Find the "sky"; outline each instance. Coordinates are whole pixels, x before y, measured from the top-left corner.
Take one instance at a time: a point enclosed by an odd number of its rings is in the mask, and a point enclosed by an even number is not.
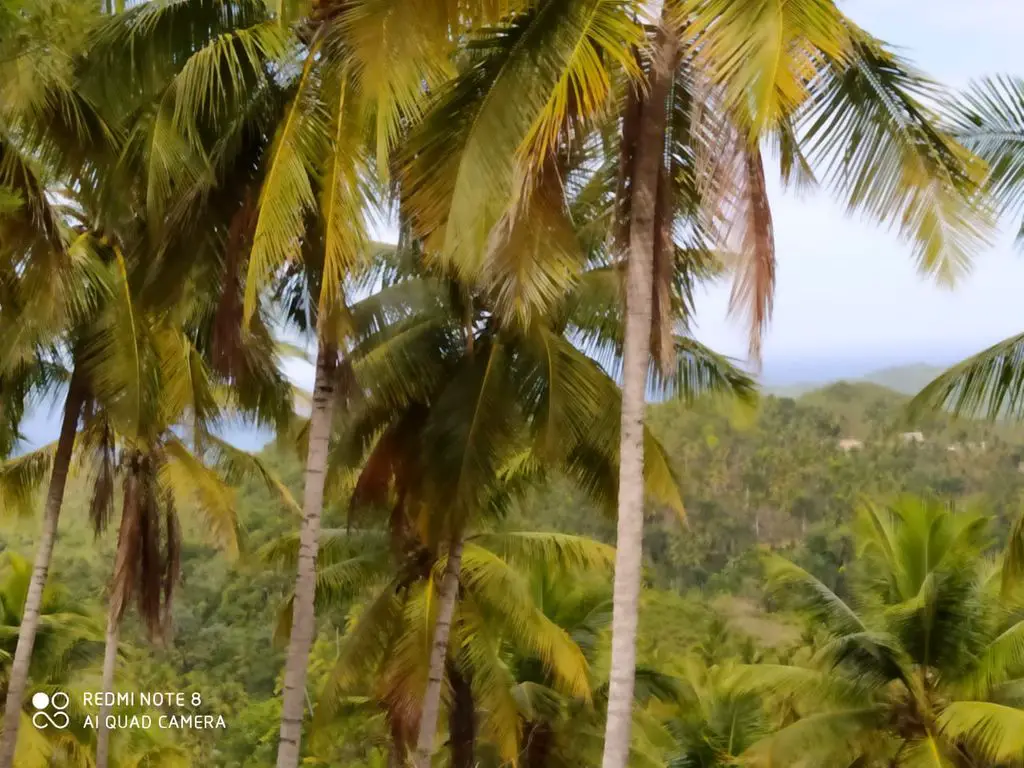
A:
[[[784,194],[777,180],[771,187],[778,262],[775,313],[764,344],[763,379],[774,384],[857,375],[886,366],[920,362],[947,364],[1024,329],[1024,306],[1017,297],[1024,282],[1024,253],[1013,246],[1013,223],[1006,222],[995,245],[977,257],[971,273],[950,290],[920,277],[914,266],[911,248],[891,233],[863,220],[850,218],[826,193]],[[864,29],[895,46],[920,69],[944,83],[960,88],[982,75],[1001,73],[1024,74],[1019,31],[1024,27],[1024,3],[1015,0],[848,0],[840,5]],[[745,358],[746,343],[742,321],[727,318],[728,283],[707,289],[698,302],[696,337],[719,352]]]
[[[1014,248],[1012,236],[1017,223],[1006,222],[995,246],[978,256],[971,273],[951,291],[921,277],[914,267],[910,246],[900,242],[895,235],[871,223],[848,217],[840,205],[819,191],[797,195],[783,192],[777,180],[770,179],[778,262],[774,317],[764,343],[762,378],[768,384],[827,381],[860,376],[880,368],[913,363],[949,364],[1024,329],[1024,303],[1018,299],[1024,280],[1024,252]],[[1024,29],[1024,2],[1016,0],[847,0],[840,2],[844,11],[869,32],[897,47],[902,54],[939,81],[959,88],[988,73],[1024,74],[1019,30]],[[696,337],[716,351],[744,359],[746,344],[743,322],[727,317],[728,283],[707,288],[698,298]],[[25,430],[35,444],[56,432],[56,417],[46,405],[33,413]],[[311,386],[312,368],[304,363],[290,363],[286,369],[302,386]]]

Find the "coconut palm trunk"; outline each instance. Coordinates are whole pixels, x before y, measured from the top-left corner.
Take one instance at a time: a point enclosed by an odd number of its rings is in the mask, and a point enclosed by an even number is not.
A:
[[[449,679],[452,690],[452,700],[449,722],[450,768],[475,768],[476,713],[471,684],[454,663],[449,662],[447,666]]]
[[[668,98],[675,52],[672,36],[661,29],[652,63],[650,89],[643,103],[630,190],[632,196],[626,278],[626,317],[624,343],[616,561],[614,583],[610,684],[602,768],[626,768],[631,736],[639,598],[641,582],[644,497],[644,429],[647,375],[650,361],[654,253],[656,238],[656,213],[659,179],[663,163]]]
[[[0,738],[0,768],[12,768],[34,643],[39,623],[42,599],[57,533],[57,528],[80,415],[85,398],[85,391],[76,373],[71,380],[65,401],[61,429],[53,462],[45,505],[43,525],[21,621],[15,655],[9,675],[3,722],[3,732]]]
[[[401,727],[395,719],[391,719],[390,724],[391,738],[387,764],[388,768],[404,768],[407,764],[407,752],[405,736]]]
[[[429,664],[427,688],[424,694],[413,768],[430,768],[440,709],[442,687],[446,663],[450,630],[458,595],[463,545],[463,537],[461,532],[453,536],[438,599],[438,617],[435,627]]]
[[[101,682],[101,690],[104,694],[114,691],[116,665],[119,643],[119,636],[120,620],[112,605],[108,615],[108,621],[106,630],[104,659]],[[96,768],[107,768],[109,761],[109,749],[110,731],[106,725],[106,719],[111,714],[112,708],[105,700],[100,706],[97,733]]]
[[[309,441],[305,473],[305,484],[292,627],[286,660],[277,768],[298,768],[306,694],[307,663],[315,632],[315,614],[316,562],[335,396],[335,348],[328,344],[321,344],[318,351],[309,429]]]
[[[133,524],[138,515],[138,479],[134,467],[127,477],[113,573],[108,601],[108,614],[101,684],[101,690],[104,694],[115,691],[115,678],[120,626],[124,614],[127,583],[125,576],[128,570],[128,548]],[[109,761],[109,744],[110,732],[106,725],[106,720],[113,708],[104,702],[100,707],[97,735],[96,768],[107,768]]]

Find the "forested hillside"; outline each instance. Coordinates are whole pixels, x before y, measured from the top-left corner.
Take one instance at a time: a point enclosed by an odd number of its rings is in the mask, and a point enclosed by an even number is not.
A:
[[[711,671],[747,661],[790,659],[807,641],[810,626],[799,614],[785,610],[763,593],[765,550],[776,550],[804,566],[842,596],[847,592],[844,576],[855,555],[850,526],[862,499],[884,500],[902,493],[939,497],[989,510],[1002,530],[1016,517],[1023,487],[1024,431],[932,415],[912,425],[906,422],[906,397],[876,385],[839,383],[795,399],[765,397],[757,408],[712,402],[659,404],[651,411],[650,425],[665,445],[685,493],[686,521],[665,509],[649,508],[646,538],[647,574],[641,617],[639,686],[648,685],[644,714],[653,724],[686,717],[655,694],[673,680],[694,680],[695,659]],[[279,686],[284,652],[274,636],[292,583],[291,572],[270,562],[267,545],[295,528],[295,517],[261,485],[247,484],[238,490],[238,505],[246,530],[244,552],[233,563],[210,547],[202,530],[186,529],[182,562],[183,584],[175,604],[174,633],[163,646],[149,644],[134,618],[126,630],[124,688],[201,691],[204,711],[225,716],[227,729],[183,731],[196,766],[264,766],[272,763],[280,711]],[[390,737],[373,689],[335,691],[328,685],[344,636],[380,582],[370,579],[355,597],[327,606],[320,621],[308,692],[318,722],[308,765],[383,766]],[[112,570],[113,535],[94,541],[88,521],[89,477],[72,479],[53,581],[102,625],[102,598]],[[585,616],[596,680],[606,677],[611,571],[598,558],[546,585],[554,571],[528,580],[551,616]],[[615,529],[611,511],[597,508],[557,479],[515,504],[501,527],[510,531],[559,531],[587,534],[613,545]],[[687,747],[686,729],[652,727],[648,748],[654,764],[664,764]],[[288,446],[271,446],[264,457],[296,494],[301,486],[300,463]],[[3,546],[30,558],[36,520],[22,520],[3,529]],[[325,517],[326,528],[346,528],[347,498],[331,498]],[[581,747],[589,736],[599,747],[600,731],[592,721],[576,720],[572,732]],[[352,522],[351,537],[367,535],[387,521],[364,515]],[[478,723],[478,753],[483,761],[496,750],[486,723]],[[103,653],[98,641],[77,685],[88,686]],[[516,674],[533,675],[526,660]],[[152,736],[157,741],[176,735],[163,732]]]

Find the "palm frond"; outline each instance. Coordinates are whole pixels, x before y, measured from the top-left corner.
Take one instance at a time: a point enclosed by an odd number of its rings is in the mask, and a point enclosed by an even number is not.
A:
[[[299,78],[266,160],[245,287],[244,316],[247,322],[255,314],[260,294],[281,266],[299,258],[306,231],[306,214],[316,208],[316,198],[310,173],[316,167],[329,131],[327,110],[321,99],[318,84],[322,76],[317,67],[317,49],[308,52]]]
[[[902,238],[911,243],[921,270],[950,281],[966,269],[972,256],[989,241],[991,221],[978,194],[984,173],[983,164],[942,130],[938,116],[925,105],[936,95],[937,87],[882,44],[848,22],[854,45],[851,55],[839,61],[831,57],[814,82],[813,106],[805,117],[805,140],[811,161],[825,167],[824,180],[846,199],[849,208],[896,228]]]
[[[915,396],[909,407],[912,414],[929,410],[947,409],[958,415],[986,417],[993,420],[999,418],[1024,419],[1024,333],[1002,341],[952,367],[931,382]]]
[[[5,460],[0,465],[0,501],[5,515],[13,512],[18,515],[29,516],[34,513],[37,499],[36,492],[48,476],[56,448],[56,444],[52,443],[18,457]]]
[[[235,494],[219,475],[208,467],[179,440],[170,438],[163,443],[164,461],[159,465],[158,474],[160,483],[170,494],[172,498],[193,498],[217,544],[221,546],[231,555],[237,555],[241,531],[235,504]]]
[[[569,117],[582,117],[603,109],[610,90],[607,60],[635,71],[631,47],[641,41],[641,30],[618,0],[587,0],[580,2],[549,0],[513,17],[508,24],[485,31],[469,45],[473,55],[466,70],[439,93],[426,121],[413,133],[402,168],[408,183],[407,198],[415,227],[422,235],[436,234],[436,250],[465,276],[476,276],[494,227],[517,200],[525,201],[533,186],[520,187],[548,158]]]
[[[841,635],[863,632],[867,629],[858,614],[819,580],[802,568],[776,555],[769,555],[765,561],[765,565],[769,588],[777,595],[791,595],[799,601],[803,609],[808,611],[817,619],[823,622],[833,631]]]
[[[1020,215],[1024,207],[1024,79],[1018,76],[995,76],[975,82],[950,105],[951,134],[988,164],[986,187],[995,200],[1000,212]],[[1024,238],[1023,221],[1017,239]]]
[[[755,744],[740,757],[744,763],[755,766],[767,766],[793,763],[810,758],[832,765],[851,765],[859,753],[858,747],[871,738],[884,714],[884,709],[880,707],[861,707],[820,712],[806,716],[792,724],[784,727]]]
[[[842,62],[849,54],[850,37],[842,14],[834,3],[827,0],[802,0],[784,3],[766,3],[755,0],[685,0],[672,10],[678,22],[694,38],[697,60],[713,81],[725,87],[727,107],[743,127],[748,142],[753,143],[799,109],[811,95],[814,71],[826,56]]]
[[[564,630],[545,616],[536,606],[523,579],[496,555],[478,546],[468,543],[464,547],[460,583],[480,607],[496,620],[500,618],[508,639],[532,653],[542,662],[561,688],[569,694],[589,699],[590,693],[587,662],[579,648]]]
[[[1005,764],[1018,760],[1024,751],[1024,710],[984,701],[957,701],[949,704],[940,714],[938,720],[942,735],[948,739],[963,743],[984,760],[996,764]]]
[[[757,400],[757,386],[755,381],[729,358],[719,354],[690,337],[675,336],[675,366],[669,371],[660,374],[655,368],[651,372],[652,384],[658,393],[664,397],[681,399],[687,402],[692,402],[701,397],[719,395],[736,398],[741,402],[750,404]]]
[[[369,242],[366,230],[366,217],[375,205],[369,181],[374,174],[364,153],[365,143],[360,106],[354,96],[347,70],[328,81],[330,140],[320,203],[324,232],[324,250],[320,286],[320,316],[325,319],[335,313],[344,301],[343,288],[348,277],[366,254]]]
[[[242,450],[213,435],[208,435],[204,447],[213,452],[212,460],[226,482],[236,485],[246,480],[255,480],[262,483],[275,499],[280,500],[287,509],[297,514],[301,511],[291,492],[273,470],[259,457],[247,451]]]
[[[546,569],[558,568],[588,571],[613,567],[615,559],[615,548],[592,539],[568,534],[526,531],[513,531],[476,534],[468,537],[468,541],[486,548],[512,564],[525,568],[542,567]]]

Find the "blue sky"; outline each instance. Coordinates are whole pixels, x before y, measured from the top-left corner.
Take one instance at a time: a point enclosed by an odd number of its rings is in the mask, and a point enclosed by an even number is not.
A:
[[[855,377],[882,367],[919,362],[947,364],[1024,329],[1024,304],[1017,299],[1024,284],[1024,255],[1014,248],[1011,235],[1017,223],[1007,222],[996,245],[978,257],[971,274],[950,291],[921,278],[914,269],[910,248],[884,229],[850,217],[824,193],[806,193],[799,197],[781,191],[777,180],[770,180],[778,256],[777,289],[774,318],[764,345],[763,380],[776,384]],[[979,76],[1003,72],[1024,75],[1020,33],[1024,26],[1024,4],[1019,0],[845,0],[843,10],[872,34],[890,43],[936,79],[960,88]],[[728,284],[708,288],[698,301],[697,338],[719,351],[742,359],[747,347],[742,324],[727,317]],[[30,418],[25,431],[37,442],[55,433],[55,417],[45,405]],[[289,372],[304,385],[312,383],[309,365],[288,365]]]
[[[970,275],[951,291],[922,279],[914,269],[909,246],[898,241],[895,235],[864,221],[850,218],[826,193],[814,192],[798,197],[781,191],[778,181],[771,186],[778,258],[777,289],[774,318],[764,346],[764,377],[774,382],[856,375],[887,365],[917,362],[947,363],[1024,329],[1024,306],[1017,297],[1024,282],[1024,255],[1014,248],[1008,221],[994,247],[979,256]],[[971,4],[952,0],[846,0],[842,9],[872,34],[896,46],[921,69],[941,81],[959,87],[980,76],[1002,72],[1024,75],[1019,33],[1024,26],[1024,5],[1018,0],[976,0]],[[727,318],[728,284],[709,288],[698,303],[697,338],[722,352],[743,358],[746,348],[742,323]]]

